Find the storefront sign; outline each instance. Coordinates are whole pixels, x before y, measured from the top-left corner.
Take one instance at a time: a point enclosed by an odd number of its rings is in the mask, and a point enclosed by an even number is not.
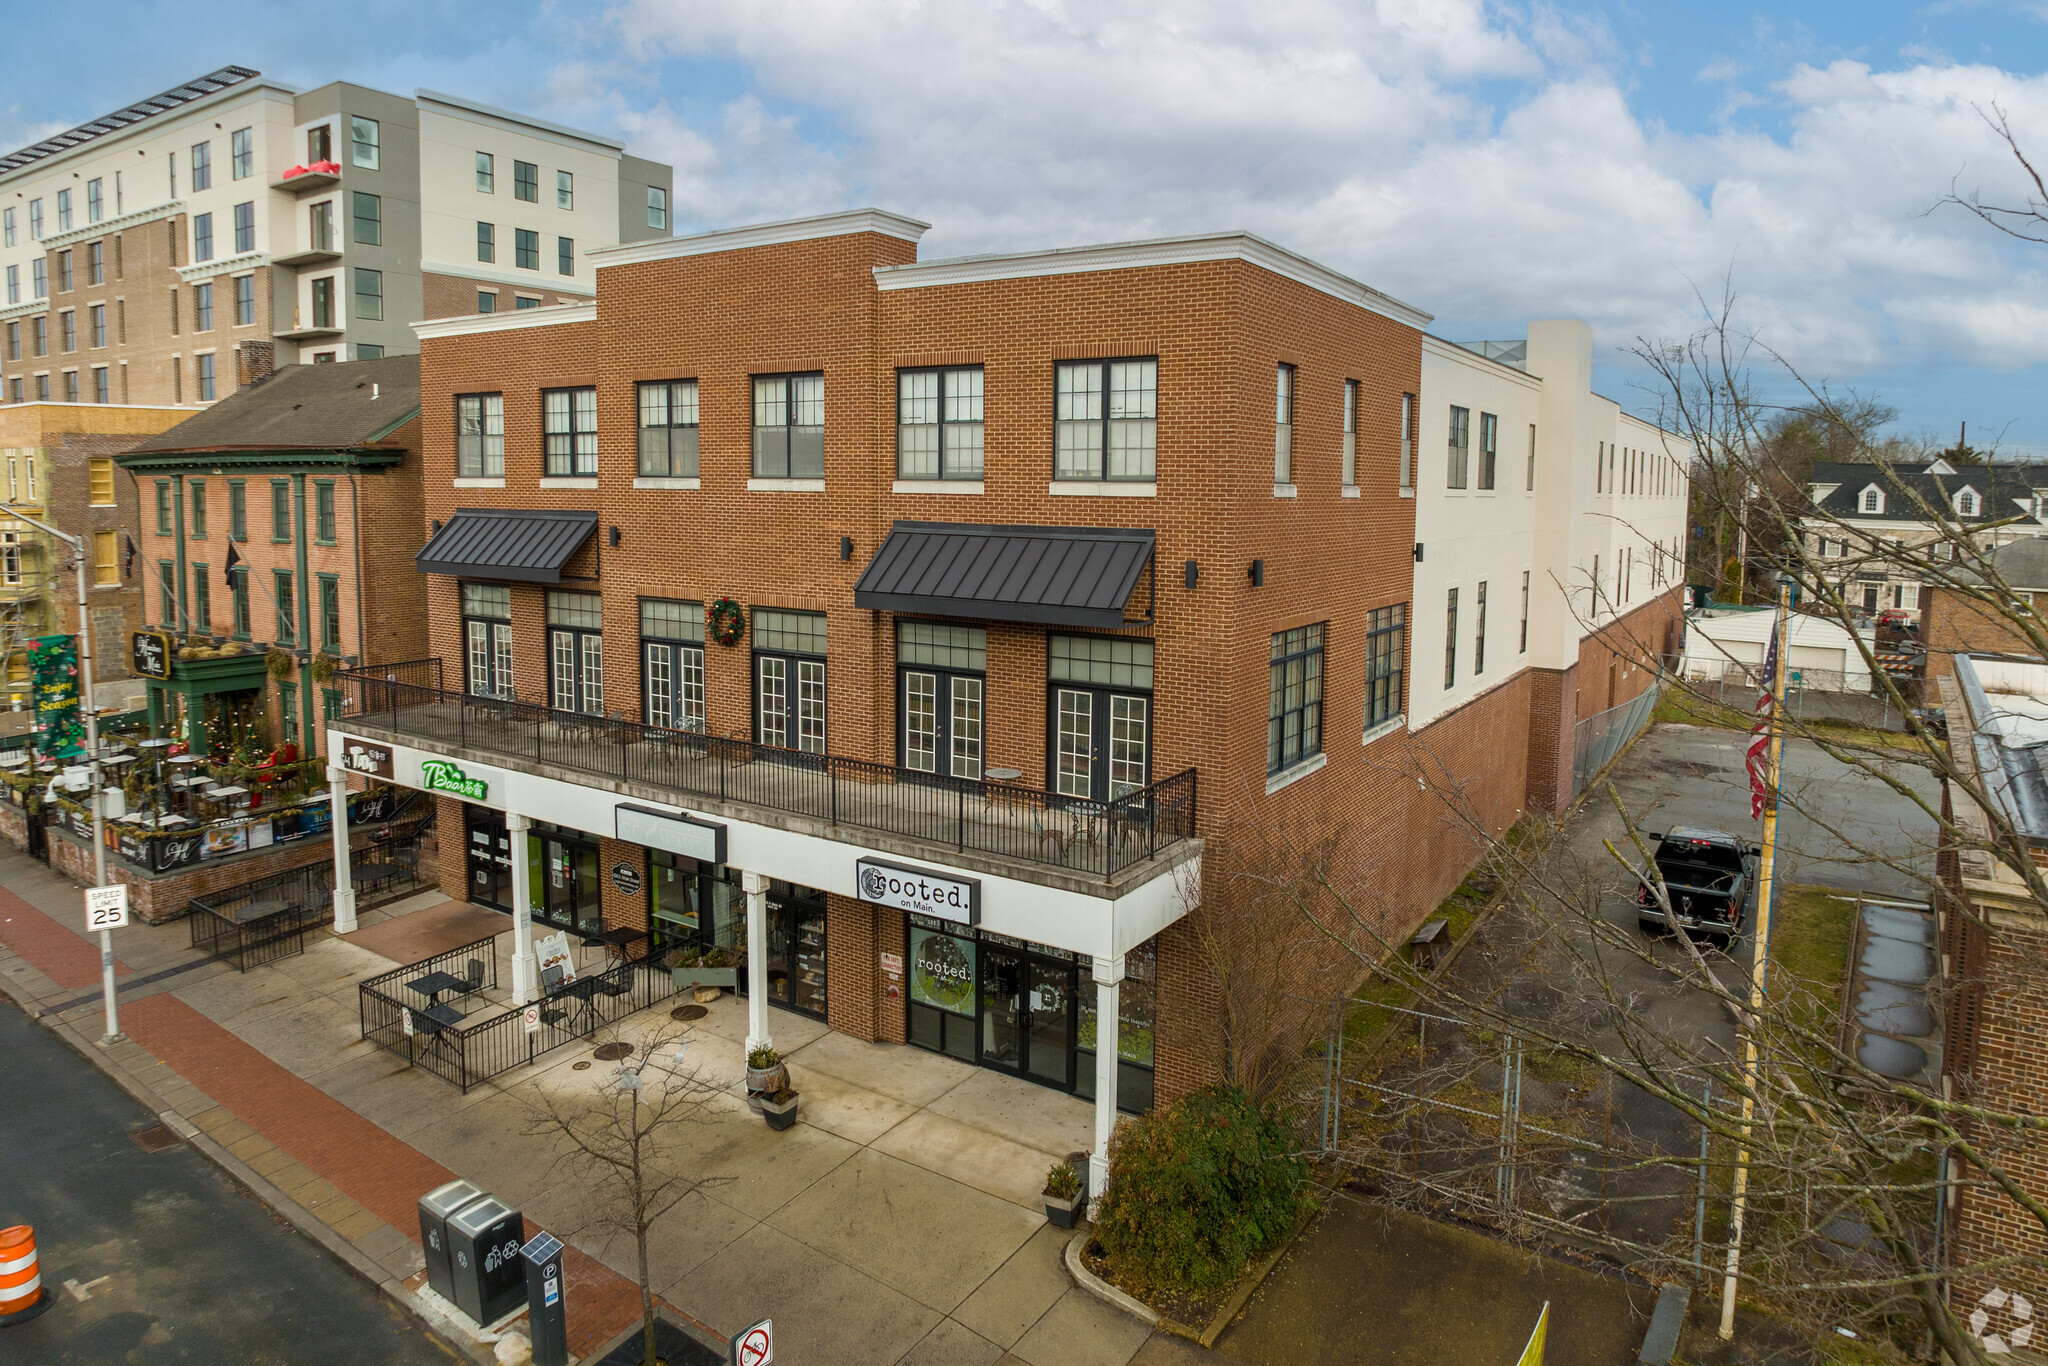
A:
[[[726,862],[726,825],[623,803],[616,808],[616,834],[619,839],[716,865]]]
[[[422,788],[430,792],[442,792],[469,800],[484,801],[488,796],[488,783],[484,780],[469,777],[458,765],[446,760],[425,760],[421,762]]]
[[[628,896],[637,896],[642,888],[642,876],[639,870],[627,863],[622,862],[614,865],[611,871],[612,881],[619,892]]]
[[[138,631],[131,636],[131,669],[137,675],[166,680],[171,676],[173,659],[170,637],[162,632]]]
[[[873,858],[862,858],[857,863],[856,878],[859,900],[968,925],[980,923],[980,880],[950,877]]]
[[[29,652],[35,713],[36,750],[46,757],[73,758],[83,753],[84,730],[79,705],[79,670],[76,638],[66,635],[53,635],[36,638]]]
[[[342,767],[350,772],[388,779],[394,778],[393,751],[389,746],[344,735],[343,742]]]

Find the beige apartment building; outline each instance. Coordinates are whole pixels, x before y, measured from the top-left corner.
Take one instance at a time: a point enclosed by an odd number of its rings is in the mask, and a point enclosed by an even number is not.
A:
[[[214,401],[278,366],[416,352],[410,324],[423,318],[585,301],[595,295],[589,250],[669,235],[671,168],[627,155],[619,142],[444,94],[394,95],[339,81],[304,91],[245,67],[229,66],[0,158],[0,401],[197,407]]]

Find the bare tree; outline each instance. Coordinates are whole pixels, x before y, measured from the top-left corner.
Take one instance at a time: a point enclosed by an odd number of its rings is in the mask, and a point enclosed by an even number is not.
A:
[[[518,1094],[526,1106],[529,1134],[552,1141],[555,1157],[549,1174],[571,1183],[587,1198],[587,1218],[574,1232],[596,1231],[633,1238],[643,1315],[643,1362],[656,1363],[656,1322],[648,1246],[648,1233],[658,1219],[686,1198],[724,1180],[693,1175],[681,1165],[685,1149],[676,1131],[686,1124],[707,1122],[713,1102],[723,1092],[699,1079],[694,1065],[685,1062],[687,1028],[666,1022],[635,1042],[617,1025],[600,1032],[601,1043],[623,1045],[625,1061],[607,1071],[556,1073],[571,1079],[564,1088],[543,1077]]]

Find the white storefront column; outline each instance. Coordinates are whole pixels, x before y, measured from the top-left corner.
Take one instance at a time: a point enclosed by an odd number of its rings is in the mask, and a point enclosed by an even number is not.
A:
[[[333,902],[335,934],[347,934],[357,929],[356,900],[352,882],[351,852],[349,839],[346,770],[330,765],[327,770],[330,794],[331,829],[335,875]]]
[[[748,1052],[772,1047],[768,1018],[767,877],[756,872],[741,871],[742,889],[746,898],[746,931],[748,996],[748,1034],[745,1045]]]
[[[1125,958],[1119,957],[1113,959],[1095,958],[1091,969],[1096,984],[1095,1117],[1095,1140],[1089,1163],[1089,1197],[1099,1197],[1105,1189],[1108,1173],[1108,1153],[1117,1118],[1117,1090],[1119,1047],[1119,1010],[1120,984],[1125,975]]]
[[[514,1005],[524,1006],[538,1000],[537,965],[532,942],[530,868],[527,850],[528,817],[507,810],[505,820],[511,857],[511,898],[513,910],[514,947],[512,961],[512,988]]]

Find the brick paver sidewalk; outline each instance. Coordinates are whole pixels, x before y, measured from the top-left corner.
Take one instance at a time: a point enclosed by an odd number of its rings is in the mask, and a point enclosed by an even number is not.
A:
[[[161,993],[122,1004],[120,1021],[129,1041],[108,1059],[156,1096],[156,1108],[182,1117],[282,1194],[399,1279],[418,1254],[397,1248],[397,1234],[418,1246],[417,1198],[456,1175],[313,1086],[171,994]],[[35,976],[66,995],[99,982],[98,946],[5,887],[0,889],[0,944],[35,972],[11,971],[17,991]],[[575,1247],[566,1249],[569,1348],[585,1357],[639,1319],[638,1286]],[[83,1023],[69,1031],[82,1042],[97,1032]]]

